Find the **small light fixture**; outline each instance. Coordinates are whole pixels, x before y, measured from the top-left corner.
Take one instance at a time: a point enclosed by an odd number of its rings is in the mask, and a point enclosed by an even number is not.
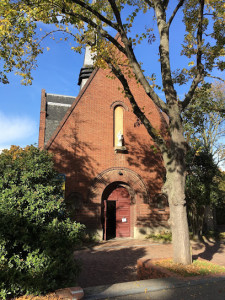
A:
[[[118,173],[121,177],[123,175],[122,171],[119,171]]]

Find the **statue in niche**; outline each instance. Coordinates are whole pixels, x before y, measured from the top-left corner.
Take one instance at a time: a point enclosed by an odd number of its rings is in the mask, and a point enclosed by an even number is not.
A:
[[[117,135],[118,139],[118,141],[117,146],[122,147],[123,145],[123,140],[124,140],[123,135],[120,130]]]

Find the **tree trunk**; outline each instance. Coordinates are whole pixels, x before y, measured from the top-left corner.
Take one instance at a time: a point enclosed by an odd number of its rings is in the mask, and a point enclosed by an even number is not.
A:
[[[204,215],[204,219],[206,230],[206,231],[210,232],[208,231],[216,231],[216,216],[214,207],[212,205],[208,204],[205,208]]]
[[[172,231],[173,251],[173,261],[176,263],[181,263],[185,265],[191,264],[193,262],[192,261],[189,237],[189,233],[186,214],[186,207],[183,205],[177,205],[170,208],[171,209],[172,208],[172,213],[170,214],[174,217],[172,217],[171,227]]]
[[[190,246],[189,231],[188,227],[186,205],[184,193],[185,189],[185,175],[178,172],[168,173],[168,181],[173,182],[168,185],[168,198],[170,209],[170,218],[169,222],[171,227],[172,232],[173,252],[173,261],[176,263],[181,263],[186,265],[192,263],[192,259],[191,255]]]
[[[169,205],[170,209],[170,218],[169,222],[171,227],[172,232],[173,252],[173,259],[175,263],[179,263],[187,265],[192,263],[190,244],[189,231],[187,217],[187,210],[185,196],[185,191],[186,169],[185,163],[186,151],[186,142],[184,138],[181,124],[181,120],[178,114],[176,116],[174,113],[172,120],[170,124],[171,132],[171,137],[169,151],[168,153],[164,153],[163,156],[166,168],[167,173],[166,177],[165,190],[167,192]]]
[[[201,241],[202,239],[203,224],[204,214],[205,207],[203,205],[199,206],[198,207],[197,202],[198,200],[195,200],[194,198],[193,203],[188,203],[187,212],[189,224],[189,228],[193,235],[192,237],[194,240],[198,240]]]

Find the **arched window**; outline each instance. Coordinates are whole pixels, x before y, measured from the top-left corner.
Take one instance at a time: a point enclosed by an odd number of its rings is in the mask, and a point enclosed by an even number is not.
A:
[[[122,106],[116,106],[114,110],[114,147],[119,147],[123,146],[123,139],[124,133],[123,118],[124,110]]]

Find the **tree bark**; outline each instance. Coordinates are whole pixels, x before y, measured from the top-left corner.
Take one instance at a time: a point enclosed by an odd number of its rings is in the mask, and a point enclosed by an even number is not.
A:
[[[180,167],[179,164],[173,162],[172,164],[177,166],[172,170],[170,161],[167,165],[167,192],[170,210],[170,216],[169,223],[171,227],[172,234],[173,250],[173,261],[176,263],[181,263],[187,265],[192,263],[192,260],[190,248],[189,232],[187,218],[187,214],[185,196],[185,174],[179,171]]]
[[[187,211],[185,195],[185,191],[186,169],[185,160],[187,148],[185,138],[184,140],[182,121],[180,117],[179,105],[176,103],[172,105],[170,112],[170,128],[171,138],[168,153],[164,153],[163,156],[167,174],[165,186],[165,191],[167,192],[170,210],[170,218],[169,222],[172,230],[173,254],[173,260],[175,263],[190,264],[192,263],[192,259],[191,255],[188,223],[187,218]]]
[[[173,252],[173,261],[176,263],[181,263],[187,265],[192,263],[192,258],[191,256],[189,234],[187,219],[187,214],[185,202],[184,204],[179,203],[176,205],[172,203],[170,206],[170,223],[172,232]],[[175,182],[173,185],[173,189],[179,188],[181,187],[179,182]],[[168,194],[170,201],[175,198],[174,197],[174,193],[172,192]],[[176,201],[179,196],[180,198],[179,192],[177,193],[176,191]]]

